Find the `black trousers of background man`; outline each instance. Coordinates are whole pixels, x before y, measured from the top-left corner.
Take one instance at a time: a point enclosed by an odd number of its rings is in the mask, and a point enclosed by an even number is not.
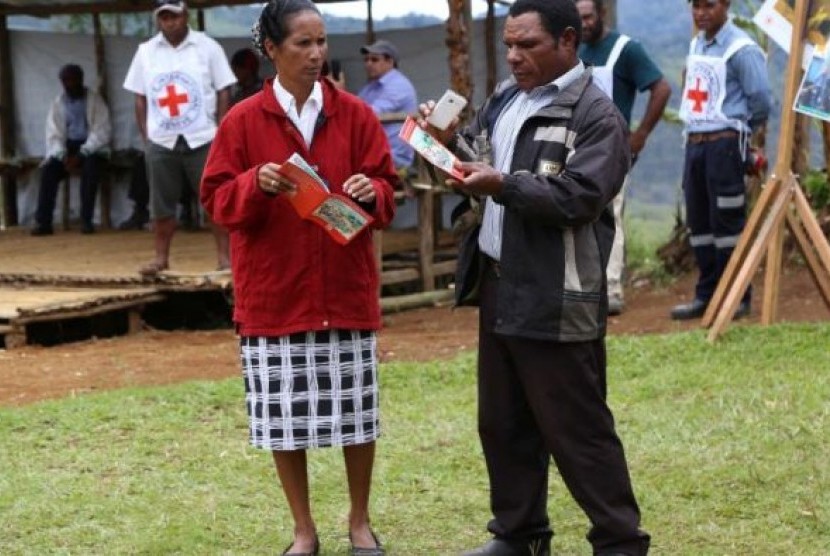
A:
[[[690,240],[700,274],[696,286],[695,295],[697,299],[707,302],[711,299],[746,223],[745,164],[740,141],[736,131],[734,136],[687,145],[684,166],[683,186],[686,205],[687,221],[690,232]],[[742,302],[750,302],[752,288],[748,288],[742,298]]]
[[[649,535],[639,530],[640,512],[633,493],[622,445],[615,431],[613,417],[606,403],[605,356],[604,339],[587,342],[561,343],[506,336],[494,333],[498,278],[492,266],[487,267],[481,290],[478,385],[479,395],[479,432],[490,478],[492,519],[487,528],[497,537],[519,541],[536,538],[549,538],[552,534],[547,513],[549,461],[552,457],[567,488],[594,525],[587,536],[596,553],[615,552],[634,555],[646,554],[649,543]]]
[[[148,212],[150,194],[147,176],[145,157],[143,152],[140,151],[133,164],[130,184],[128,192],[128,198],[134,202],[135,210],[147,214]]]
[[[68,156],[78,156],[80,161],[81,177],[80,189],[81,211],[81,219],[84,224],[91,226],[94,214],[95,204],[103,159],[97,155],[82,156],[79,152],[82,141],[71,141],[66,142],[66,151]],[[42,168],[37,207],[35,218],[39,227],[50,229],[52,226],[58,188],[61,182],[69,175],[63,160],[50,158]]]

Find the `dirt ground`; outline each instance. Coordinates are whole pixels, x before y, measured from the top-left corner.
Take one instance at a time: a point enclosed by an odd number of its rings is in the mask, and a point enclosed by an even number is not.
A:
[[[137,335],[61,345],[47,348],[34,346],[0,352],[0,405],[25,405],[36,401],[124,387],[168,384],[197,379],[212,380],[239,375],[235,337],[231,330],[165,332],[149,330]],[[447,359],[476,346],[477,310],[468,308],[432,307],[387,315],[379,340],[382,361],[420,361],[441,358]],[[609,319],[610,335],[663,333],[692,329],[700,325],[698,321],[679,323],[668,319],[668,312],[674,304],[688,300],[693,288],[694,278],[691,274],[665,287],[654,287],[648,284],[635,284],[626,292],[626,311],[620,316]],[[781,282],[778,320],[798,322],[827,321],[830,314],[808,272],[802,266],[785,269]],[[757,324],[759,320],[762,276],[756,278],[753,315],[741,323]]]

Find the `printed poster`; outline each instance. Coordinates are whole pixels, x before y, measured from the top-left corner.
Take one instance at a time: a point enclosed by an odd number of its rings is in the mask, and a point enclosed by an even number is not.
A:
[[[795,12],[795,0],[765,0],[762,6],[753,18],[753,22],[779,46],[789,54],[792,38],[792,24]],[[807,40],[808,44],[805,50],[805,71],[810,62],[812,47],[824,49],[830,29],[830,0],[813,0],[808,18]]]
[[[830,122],[830,56],[826,55],[812,56],[809,64],[795,98],[793,109],[798,112]]]

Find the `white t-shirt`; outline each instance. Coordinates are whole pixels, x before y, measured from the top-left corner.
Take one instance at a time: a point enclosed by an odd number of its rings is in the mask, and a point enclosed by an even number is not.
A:
[[[200,32],[189,29],[187,37],[175,48],[160,33],[140,45],[132,61],[123,85],[125,89],[147,97],[147,130],[149,140],[167,148],[173,148],[179,135],[184,136],[190,148],[196,148],[213,140],[217,129],[216,116],[216,92],[234,84],[236,80],[222,48],[215,40]]]

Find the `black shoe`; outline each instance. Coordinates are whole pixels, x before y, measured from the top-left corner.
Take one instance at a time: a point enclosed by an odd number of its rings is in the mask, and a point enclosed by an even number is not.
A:
[[[95,232],[95,228],[93,224],[91,223],[83,223],[81,229],[81,233],[87,235],[96,233]]]
[[[134,210],[130,217],[119,225],[119,230],[142,230],[149,222],[149,213],[145,210]]]
[[[550,544],[551,546],[550,538],[537,538],[524,541],[510,541],[503,539],[494,538],[479,548],[463,553],[462,556],[550,556],[551,552]]]
[[[688,320],[702,317],[706,310],[708,302],[695,298],[692,302],[685,304],[681,304],[674,307],[671,312],[671,318],[674,320]]]
[[[749,316],[751,310],[750,301],[742,301],[739,305],[734,315],[733,319],[735,320],[743,318]]]
[[[53,235],[54,233],[52,226],[37,225],[31,230],[30,234],[33,236],[42,236]]]
[[[375,542],[376,546],[371,548],[356,547],[352,542],[350,554],[352,556],[385,556],[386,552],[374,531],[370,531],[371,534]],[[351,544],[351,532],[349,536]]]
[[[313,549],[311,552],[289,552],[293,546],[293,541],[282,553],[283,556],[318,556],[320,551],[320,544],[319,537],[315,536],[315,541]]]

